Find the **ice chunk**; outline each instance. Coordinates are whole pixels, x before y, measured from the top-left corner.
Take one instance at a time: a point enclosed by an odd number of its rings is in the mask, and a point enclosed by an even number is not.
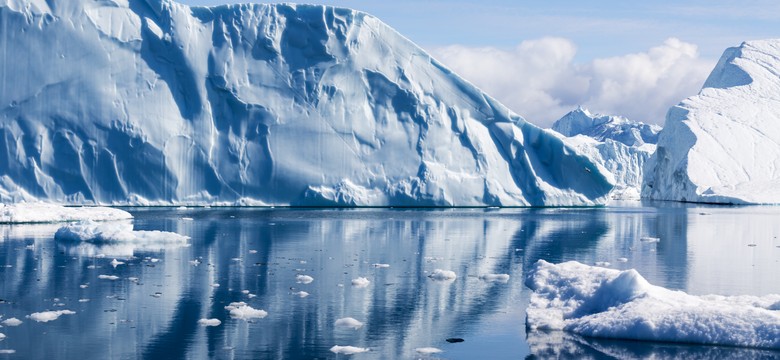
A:
[[[104,275],[102,274],[97,276],[99,277],[97,278],[105,280],[110,280],[114,281],[119,279],[119,277],[114,275]]]
[[[16,351],[13,349],[0,349],[0,354],[14,354]],[[3,337],[4,339],[4,334],[1,338],[0,336],[0,339],[1,341]],[[0,335],[2,335],[1,333]]]
[[[13,317],[2,321],[2,325],[12,327],[18,326],[22,324],[23,322],[20,320],[14,317]]]
[[[389,264],[377,263],[371,265],[374,267],[377,268],[389,268],[390,266]]]
[[[338,354],[352,355],[354,354],[366,352],[370,350],[369,348],[364,348],[352,346],[342,346],[336,345],[331,348],[330,349],[331,352]]]
[[[314,278],[310,276],[306,275],[297,275],[296,278],[296,282],[299,283],[304,284],[308,284],[314,281]]]
[[[439,353],[443,352],[443,350],[433,347],[424,347],[420,348],[417,348],[414,350],[418,353],[426,355],[432,354]]]
[[[308,292],[304,291],[298,291],[293,293],[293,294],[299,296],[300,298],[304,298],[310,295]]]
[[[439,281],[454,281],[457,277],[456,273],[452,271],[439,269],[435,269],[428,277],[434,280]]]
[[[214,318],[210,319],[203,318],[198,320],[198,324],[202,326],[211,327],[215,327],[221,325],[221,321],[218,319]]]
[[[507,274],[484,274],[479,276],[479,280],[480,279],[487,282],[498,282],[507,283],[509,280],[510,276]]]
[[[534,291],[527,312],[527,327],[532,330],[563,330],[592,337],[750,347],[780,349],[780,314],[771,307],[780,300],[780,295],[754,296],[696,296],[651,285],[635,270],[622,271],[589,266],[575,262],[568,262],[556,265],[540,260],[532,267],[525,284]]]
[[[357,329],[361,328],[364,324],[361,322],[351,317],[344,317],[346,318],[341,318],[336,320],[334,324],[337,327]]]
[[[60,310],[58,311],[49,311],[39,312],[33,313],[27,316],[28,318],[37,322],[47,322],[56,320],[62,315],[71,315],[76,313],[70,310]]]
[[[264,318],[269,314],[265,311],[260,309],[255,309],[248,305],[244,302],[233,302],[226,306],[225,305],[225,309],[228,310],[231,317],[239,319],[248,320],[258,318]]]
[[[110,266],[111,264],[115,269],[118,265],[122,265],[126,263],[124,262],[116,260],[118,259],[114,259],[110,262]]]
[[[358,288],[362,288],[367,287],[370,283],[370,282],[367,278],[363,277],[359,277],[357,278],[352,280],[351,283],[354,287]]]
[[[123,210],[103,207],[66,207],[57,205],[42,203],[30,203],[4,204],[0,203],[0,223],[46,223],[76,221],[104,221],[133,219],[131,214]]]
[[[61,246],[65,247],[69,253],[75,255],[104,257],[108,255],[121,257],[132,257],[135,251],[161,251],[165,249],[186,246],[189,237],[175,233],[162,231],[145,231],[133,230],[133,224],[129,222],[111,222],[99,223],[91,221],[83,221],[61,227],[55,234],[55,238]],[[150,261],[155,262],[155,258]]]

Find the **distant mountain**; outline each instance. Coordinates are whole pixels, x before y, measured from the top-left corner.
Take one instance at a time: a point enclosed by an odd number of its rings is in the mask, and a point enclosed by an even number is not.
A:
[[[571,111],[553,124],[552,129],[568,137],[579,135],[585,135],[593,138],[599,141],[604,141],[608,139],[614,140],[629,146],[639,146],[645,144],[655,144],[658,139],[658,133],[662,130],[660,126],[631,121],[623,117],[617,116],[610,116],[590,113],[587,109],[580,107],[577,110]]]
[[[655,145],[660,127],[632,121],[620,116],[593,115],[586,109],[581,107],[570,112],[554,123],[552,129],[566,136],[564,140],[607,170],[614,178],[616,186],[611,196],[615,199],[625,199],[636,200],[640,198],[645,163],[655,151]]]
[[[587,157],[572,151],[561,139],[528,123],[429,56],[423,50],[374,17],[357,11],[324,6],[255,4],[212,7],[190,7],[165,0],[1,0],[0,5],[0,46],[3,50],[0,80],[0,194],[1,200],[40,199],[60,203],[145,204],[473,206],[496,205],[603,205],[613,185]]]
[[[716,203],[780,204],[780,40],[748,41],[737,47],[727,49],[705,83],[700,93],[683,101],[668,112],[665,126],[659,138],[657,151],[648,164],[642,195],[653,199]]]

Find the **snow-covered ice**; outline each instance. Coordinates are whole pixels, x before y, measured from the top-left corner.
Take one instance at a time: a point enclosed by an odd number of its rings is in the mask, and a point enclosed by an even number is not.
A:
[[[356,287],[357,288],[362,288],[367,287],[370,283],[370,282],[367,278],[363,277],[359,277],[357,278],[352,280],[351,282],[352,286]]]
[[[210,319],[203,318],[198,320],[198,324],[202,326],[211,327],[213,327],[221,325],[221,321],[218,319],[214,318]]]
[[[77,314],[73,311],[69,310],[60,310],[58,311],[50,311],[36,312],[29,315],[27,317],[32,320],[38,322],[47,322],[57,320],[60,316],[65,315],[70,315]]]
[[[119,279],[119,277],[115,275],[106,275],[102,274],[97,276],[99,277],[97,278],[105,280],[110,280],[114,281]]]
[[[78,221],[102,221],[125,220],[133,218],[131,214],[125,211],[118,209],[102,207],[68,207],[44,203],[34,202],[32,203],[0,204],[0,223],[48,223]]]
[[[455,280],[457,276],[455,272],[447,270],[437,269],[435,269],[432,273],[428,275],[428,277],[434,280],[439,281],[451,281]]]
[[[368,348],[364,348],[352,346],[342,346],[336,345],[332,347],[331,346],[330,351],[334,353],[339,354],[351,355],[366,352],[371,350]]]
[[[8,150],[0,174],[0,202],[31,198],[70,204],[195,205],[433,205],[437,206],[500,205],[603,205],[613,185],[587,157],[574,152],[556,136],[531,124],[453,72],[385,23],[363,12],[318,5],[261,4],[191,7],[168,0],[141,2],[60,0],[57,6],[45,6],[46,27],[30,19],[42,17],[35,6],[0,5],[4,29],[0,44],[9,54],[0,70],[0,78],[14,89],[0,92],[0,148]]]
[[[255,309],[250,306],[244,302],[233,302],[224,308],[228,310],[231,317],[239,319],[248,320],[258,318],[264,318],[269,314],[265,311],[260,309]]]
[[[172,232],[160,231],[148,231],[134,230],[132,223],[123,221],[111,222],[105,222],[81,221],[61,227],[55,234],[55,240],[67,248],[68,252],[75,255],[104,257],[108,255],[126,258],[132,257],[135,251],[160,251],[166,249],[179,247],[187,245],[189,237]]]
[[[341,318],[336,320],[334,324],[337,327],[357,329],[361,328],[364,324],[358,320],[355,319],[351,317],[344,317],[346,318]]]
[[[18,326],[22,324],[23,322],[20,320],[14,317],[10,318],[9,318],[2,321],[2,325],[12,327]]]
[[[433,347],[423,347],[421,348],[417,348],[416,347],[415,352],[426,355],[439,353],[443,352],[443,350]]]
[[[780,204],[780,161],[780,50],[780,39],[749,41],[725,51],[698,95],[688,98],[668,111],[664,129],[660,134],[656,153],[648,162],[642,196],[653,199],[711,203],[762,204]]]
[[[554,264],[539,260],[528,273],[526,285],[534,291],[527,312],[527,325],[530,330],[563,330],[586,336],[636,340],[690,343],[780,349],[780,295],[754,296],[722,296],[714,295],[696,296],[651,285],[635,270],[622,271],[585,265],[577,262]]]
[[[308,275],[297,275],[296,278],[296,282],[299,283],[304,284],[308,284],[314,281],[314,278]]]
[[[646,144],[656,144],[661,130],[661,126],[632,121],[620,116],[614,116],[594,114],[581,106],[576,109],[568,113],[558,120],[552,125],[552,129],[561,134],[567,137],[573,137],[579,135],[584,135],[600,142],[603,142],[609,139],[631,147],[637,147]]]

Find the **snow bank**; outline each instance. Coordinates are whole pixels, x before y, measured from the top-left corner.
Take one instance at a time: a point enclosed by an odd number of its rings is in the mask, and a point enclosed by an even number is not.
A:
[[[342,346],[336,345],[331,348],[330,349],[331,352],[338,354],[342,354],[349,355],[366,352],[371,350],[368,348],[364,348],[352,346]]]
[[[43,25],[21,10],[0,1],[4,30],[0,47],[13,56],[4,58],[0,79],[15,86],[0,91],[0,148],[5,150],[0,176],[0,196],[16,193],[61,203],[84,204],[178,205],[183,204],[342,206],[388,205],[472,206],[497,205],[599,205],[605,203],[612,185],[588,158],[573,152],[563,141],[531,124],[432,58],[428,53],[379,20],[359,11],[323,6],[287,4],[259,4],[191,7],[168,0],[147,2],[58,0]]]
[[[248,305],[244,302],[234,302],[225,307],[225,309],[228,310],[231,317],[241,319],[248,320],[258,318],[264,318],[269,314],[265,311],[260,309],[255,309]]]
[[[349,317],[344,317],[346,318],[341,318],[336,320],[334,324],[337,327],[339,327],[357,329],[361,328],[364,324],[361,322],[353,318]]]
[[[47,322],[57,320],[60,316],[65,315],[70,315],[77,314],[73,311],[69,310],[61,310],[57,311],[50,311],[38,312],[31,314],[26,317],[37,322]]]
[[[0,223],[47,223],[77,221],[105,221],[133,219],[132,215],[125,211],[113,208],[99,207],[66,207],[57,205],[42,203],[30,203],[4,204],[0,203]]]
[[[562,330],[593,337],[654,341],[675,342],[780,349],[780,295],[727,297],[714,295],[696,296],[651,285],[635,270],[622,271],[589,266],[576,262],[568,262],[556,265],[539,260],[529,272],[526,285],[534,291],[527,312],[527,327],[532,330]]]
[[[657,151],[648,163],[642,196],[654,199],[694,202],[746,204],[780,204],[780,162],[780,51],[780,40],[747,41],[738,47],[727,49],[698,94],[683,101],[668,111],[664,130],[660,134]]]

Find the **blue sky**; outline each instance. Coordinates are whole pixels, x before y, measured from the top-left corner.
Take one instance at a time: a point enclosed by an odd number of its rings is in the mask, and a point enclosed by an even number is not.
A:
[[[353,8],[373,14],[428,51],[459,73],[527,118],[546,125],[573,107],[584,105],[597,112],[625,115],[645,122],[662,123],[666,109],[688,96],[694,95],[725,48],[738,45],[744,40],[780,37],[780,1],[761,0],[745,1],[600,1],[596,3],[580,1],[533,1],[489,0],[477,1],[407,0],[321,0],[316,3]],[[479,72],[490,67],[522,67],[531,60],[550,52],[564,57],[550,64],[561,69],[514,68],[515,77]],[[544,84],[553,80],[559,83],[530,91],[510,91],[511,85],[505,82]],[[231,0],[178,0],[188,5],[214,5],[239,2]],[[599,67],[604,60],[618,68],[626,78],[619,78]],[[541,70],[559,72],[554,79],[542,78],[523,81]],[[581,84],[577,90],[569,86],[567,76],[579,77]],[[608,82],[631,83],[630,88],[614,89]],[[607,87],[625,94],[626,99],[614,99],[618,94],[604,92]],[[486,58],[485,53],[504,59],[504,64]],[[637,95],[655,100],[651,105]],[[583,83],[601,84],[600,90]],[[313,1],[291,1],[305,4]],[[675,45],[678,39],[683,45]]]

